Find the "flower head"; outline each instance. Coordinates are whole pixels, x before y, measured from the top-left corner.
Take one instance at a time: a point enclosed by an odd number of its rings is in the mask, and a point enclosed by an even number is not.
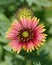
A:
[[[16,10],[16,16],[19,21],[21,18],[31,18],[33,14],[31,10],[26,7],[22,7],[24,8],[20,8],[17,12]]]
[[[27,52],[31,51],[30,52],[35,49],[39,49],[37,48],[41,46],[39,45],[42,45],[45,40],[47,35],[45,34],[44,33],[45,29],[44,28],[44,24],[42,24],[38,25],[39,21],[40,20],[35,17],[32,18],[24,18],[20,19],[19,23],[16,19],[13,23],[12,23],[9,29],[6,33],[6,38],[10,40],[10,43],[8,44],[11,48],[12,46],[12,48],[15,52],[19,53],[21,50],[22,49],[26,50]]]

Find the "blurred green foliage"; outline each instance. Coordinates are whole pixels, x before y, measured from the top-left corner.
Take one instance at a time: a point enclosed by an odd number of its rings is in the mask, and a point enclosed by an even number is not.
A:
[[[0,65],[52,65],[52,1],[50,0],[0,0]],[[11,49],[12,48],[10,48],[7,46],[6,46],[8,43],[8,41],[5,37],[5,33],[7,30],[10,24],[14,19],[14,16],[15,12],[19,9],[17,8],[23,7],[25,6],[28,7],[34,12],[34,15],[38,17],[39,19],[40,17],[40,22],[43,23],[45,23],[45,26],[47,30],[46,29],[47,36],[48,34],[47,39],[44,46],[40,47],[39,50],[36,51],[36,50],[31,53],[26,53],[25,51],[21,51],[21,53],[19,54],[14,53]]]

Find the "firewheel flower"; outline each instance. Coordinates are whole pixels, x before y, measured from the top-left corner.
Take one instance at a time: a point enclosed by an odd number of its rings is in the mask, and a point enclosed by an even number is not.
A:
[[[18,53],[22,50],[20,49],[23,49],[27,51],[28,53],[30,51],[31,53],[32,50],[37,49],[42,45],[43,45],[43,43],[45,40],[47,35],[44,33],[45,29],[44,28],[44,24],[40,24],[39,26],[38,22],[39,24],[39,19],[38,19],[35,17],[31,18],[21,18],[20,21],[15,20],[11,25],[7,32],[6,33],[6,38],[10,40],[10,43],[8,44],[13,50],[14,51]]]

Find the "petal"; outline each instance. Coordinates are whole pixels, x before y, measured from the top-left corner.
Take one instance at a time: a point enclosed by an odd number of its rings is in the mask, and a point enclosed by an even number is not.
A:
[[[32,22],[32,26],[31,24],[33,30],[37,25],[39,23],[39,19],[36,18],[38,17],[35,17],[31,19],[33,20],[31,20]]]
[[[34,31],[34,32],[38,33],[42,33],[47,29],[42,29],[44,28],[44,24],[40,24],[42,25],[37,26]]]
[[[36,40],[37,39],[39,41],[45,41],[46,37],[46,35],[44,34],[37,34]]]
[[[25,18],[21,18],[20,22],[22,27],[24,28],[27,27],[26,19]]]
[[[22,18],[20,21],[22,27],[26,28],[30,28],[31,26],[31,19],[29,18],[24,19],[26,18]]]
[[[17,39],[17,34],[13,34],[8,32],[6,35],[6,38],[10,40]]]
[[[31,28],[32,23],[30,18],[28,19],[27,17],[26,21],[27,23],[27,27],[30,28]]]
[[[33,49],[34,51],[34,46],[32,42],[28,42],[30,43],[27,43],[27,52],[29,52],[30,50],[30,53]]]
[[[34,42],[33,40],[34,48],[37,49],[38,49],[39,46],[40,48],[41,42],[37,40],[35,40]]]
[[[11,25],[7,32],[6,33],[6,38],[11,39],[9,40],[16,39],[18,32],[19,29],[21,29],[21,25],[20,24],[16,19]]]
[[[27,44],[25,43],[23,43],[23,49],[26,50],[27,50]]]
[[[37,32],[38,33],[42,33],[47,29],[42,29]],[[37,28],[37,30],[38,30],[38,29]]]
[[[15,37],[11,36],[6,36],[7,39],[12,40],[17,40],[17,39],[16,35]]]
[[[11,28],[17,30],[21,29],[21,27],[20,23],[16,20],[11,24]]]
[[[17,52],[18,54],[21,50],[22,46],[23,45],[16,40],[14,40],[12,41],[8,44],[11,48],[12,46],[13,51]]]

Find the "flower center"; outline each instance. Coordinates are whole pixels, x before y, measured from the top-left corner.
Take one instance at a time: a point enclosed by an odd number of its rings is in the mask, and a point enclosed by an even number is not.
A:
[[[21,29],[18,34],[19,35],[17,35],[20,42],[26,42],[30,41],[34,39],[34,34],[32,30],[31,29],[27,29],[23,28],[25,29]]]
[[[24,31],[22,34],[23,37],[26,38],[30,35],[29,34],[28,31]]]

